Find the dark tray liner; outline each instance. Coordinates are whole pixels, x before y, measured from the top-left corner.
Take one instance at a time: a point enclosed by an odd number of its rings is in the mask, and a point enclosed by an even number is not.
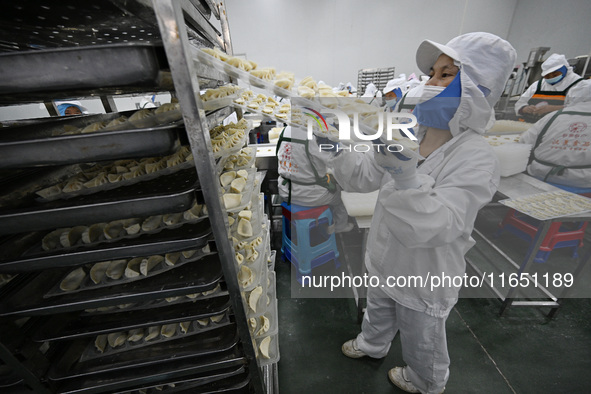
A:
[[[217,315],[225,312],[230,305],[229,296],[197,301],[191,305],[183,305],[155,308],[148,311],[122,311],[106,315],[98,315],[94,316],[74,314],[52,316],[43,324],[38,326],[37,332],[31,335],[33,340],[39,342],[80,338],[102,334],[121,331],[127,331],[131,329],[194,320]]]
[[[66,117],[31,125],[3,129],[0,135],[0,168],[13,168],[67,164],[129,158],[157,156],[173,153],[179,145],[179,134],[184,132],[180,111],[169,111],[131,122],[85,134],[53,135],[64,131],[65,126],[81,128],[96,122],[113,120],[122,115],[129,117],[136,111],[126,111],[119,113],[111,113],[70,118]]]
[[[0,94],[5,95],[49,91],[61,91],[126,86],[130,85],[152,87],[159,85],[158,77],[160,69],[167,66],[161,62],[165,57],[161,46],[146,44],[130,44],[97,45],[78,47],[72,47],[0,54]]]
[[[129,394],[130,392],[134,393],[138,390],[143,389],[149,394],[158,393],[168,393],[166,394],[176,393],[187,389],[201,386],[221,380],[225,380],[234,376],[243,374],[246,370],[244,366],[238,366],[207,373],[198,374],[182,380],[176,379],[167,379],[156,384],[147,385],[142,387],[137,387],[133,389],[128,389],[124,391],[119,391],[113,394]],[[163,386],[162,390],[155,390],[156,386]],[[168,384],[175,384],[175,387],[169,387]]]
[[[173,301],[166,301],[166,299],[156,299],[143,302],[134,303],[132,306],[125,308],[125,311],[130,311],[143,310],[157,308],[166,306],[169,307],[181,304],[187,304],[199,300],[206,300],[225,296],[229,294],[225,285],[225,283],[222,278],[219,282],[220,288],[217,292],[206,296],[200,295],[196,298],[193,299],[189,298],[185,295],[180,297],[180,299]],[[117,313],[121,311],[120,309],[101,311],[92,310],[84,310],[81,314],[85,316],[97,316],[114,313]],[[218,284],[215,284],[212,289],[216,288]]]
[[[106,357],[108,357],[114,354],[124,352],[137,350],[139,348],[158,345],[167,342],[178,340],[182,340],[193,335],[200,335],[206,332],[213,330],[232,324],[232,322],[228,314],[226,312],[220,321],[215,323],[210,321],[206,327],[197,326],[194,320],[191,320],[191,324],[188,331],[186,333],[182,333],[177,322],[175,334],[168,338],[161,335],[157,338],[153,339],[148,342],[141,340],[134,343],[128,342],[116,348],[110,348],[101,353],[97,351],[94,345],[94,341],[90,341],[87,345],[80,358],[79,362],[85,362],[89,360]]]
[[[131,239],[122,239],[116,242],[93,245],[82,245],[58,251],[42,251],[41,241],[45,233],[30,233],[8,238],[0,247],[3,255],[0,261],[0,272],[11,273],[79,265],[79,264],[167,253],[200,248],[204,247],[208,242],[211,232],[209,220],[205,220],[192,224],[187,224],[174,229],[166,229],[154,234],[147,234],[143,236]]]
[[[47,270],[40,273],[15,278],[0,290],[0,297],[4,300],[0,306],[0,316],[27,315],[43,315],[81,310],[103,306],[117,305],[183,295],[206,291],[215,288],[223,275],[218,255],[209,255],[202,260],[197,269],[195,265],[185,265],[176,270],[172,270],[144,281],[135,282],[84,292],[45,299],[42,297],[53,284],[63,276],[65,270]]]
[[[126,369],[146,368],[153,365],[173,360],[178,360],[218,353],[231,349],[239,341],[235,325],[228,325],[215,330],[208,331],[199,335],[190,336],[182,340],[173,341],[140,348],[136,350],[112,355],[82,362],[78,361],[89,341],[88,339],[77,340],[70,343],[63,343],[63,354],[54,361],[47,375],[50,380],[59,380],[109,372],[114,372]]]
[[[192,169],[188,169],[163,177],[116,189],[99,192],[91,195],[81,196],[66,200],[58,200],[46,202],[34,202],[28,206],[17,209],[0,209],[0,234],[12,234],[28,231],[34,231],[81,225],[86,225],[126,218],[149,216],[159,214],[180,212],[190,209],[195,201],[202,202],[203,198],[196,172]]]
[[[228,350],[213,354],[159,364],[155,365],[151,368],[126,369],[103,374],[86,376],[79,378],[61,380],[57,386],[57,392],[63,394],[85,394],[111,392],[124,389],[131,389],[155,382],[192,376],[210,373],[215,375],[218,371],[233,367],[244,366],[247,362],[237,345]]]
[[[194,255],[187,259],[181,256],[179,261],[173,266],[169,266],[163,261],[149,271],[147,277],[142,274],[136,277],[128,278],[124,276],[117,280],[112,279],[105,276],[99,284],[95,284],[90,277],[90,269],[88,264],[86,267],[86,276],[83,282],[78,289],[70,291],[63,291],[60,287],[62,282],[71,271],[67,272],[44,296],[44,298],[48,298],[68,294],[72,294],[84,291],[93,290],[106,287],[117,286],[122,284],[145,280],[154,276],[159,275],[187,264],[194,263],[200,260],[204,257],[215,252],[208,251],[204,253],[203,249],[210,249],[207,247],[196,251]]]

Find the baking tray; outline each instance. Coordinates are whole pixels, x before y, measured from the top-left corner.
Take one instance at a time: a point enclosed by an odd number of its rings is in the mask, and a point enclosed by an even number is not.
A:
[[[98,88],[132,86],[155,87],[160,86],[159,71],[167,67],[163,47],[150,44],[131,43],[127,44],[98,45],[72,47],[0,54],[0,94],[4,95],[40,92],[74,91]]]
[[[13,234],[21,232],[60,228],[84,224],[88,225],[101,222],[108,222],[116,219],[149,216],[158,214],[180,212],[190,209],[195,201],[203,202],[203,198],[196,172],[192,169],[187,169],[161,178],[111,190],[107,190],[90,195],[77,197],[66,200],[56,200],[43,203],[36,201],[26,207],[17,209],[0,209],[0,234]]]
[[[189,264],[142,281],[73,294],[66,294],[62,296],[44,299],[43,296],[64,273],[64,269],[46,270],[38,274],[31,274],[16,278],[5,286],[0,292],[0,298],[4,300],[0,307],[0,316],[27,315],[45,315],[113,305],[119,305],[150,300],[196,293],[214,289],[223,275],[218,255],[208,255],[197,264]]]
[[[124,116],[130,117],[135,111],[104,114],[77,117],[63,117],[58,120],[46,120],[39,123],[25,126],[2,129],[0,136],[0,168],[13,168],[52,165],[59,165],[83,162],[90,162],[120,158],[146,157],[164,155],[173,152],[179,146],[178,135],[184,130],[179,111],[177,117],[170,117],[174,114],[164,113],[153,115],[152,123],[144,122],[145,127],[135,128],[135,122],[125,122],[117,129],[111,128],[83,134],[57,135],[69,128],[79,129],[96,122],[109,121]]]
[[[249,374],[245,372],[245,373],[236,376],[232,376],[226,379],[220,380],[196,387],[190,387],[177,391],[162,391],[165,393],[192,394],[206,394],[221,393],[244,394],[248,394],[251,392],[248,386],[250,382],[250,378]],[[154,391],[149,394],[158,393],[158,391]]]
[[[148,368],[153,365],[169,361],[190,358],[223,352],[232,348],[238,342],[237,327],[233,324],[209,331],[202,334],[188,337],[182,340],[173,341],[140,348],[133,351],[115,354],[83,362],[78,361],[89,340],[82,339],[60,345],[63,349],[63,353],[53,363],[47,374],[48,378],[53,381],[90,375],[114,372],[126,369]]]
[[[7,273],[21,272],[59,267],[74,266],[80,264],[120,259],[132,257],[145,256],[202,248],[207,244],[211,233],[210,220],[203,220],[194,224],[187,224],[174,229],[166,229],[154,234],[149,234],[131,239],[123,239],[118,242],[82,245],[58,251],[42,251],[41,240],[45,234],[39,232],[23,234],[8,238],[0,245],[3,255],[0,261],[0,272]]]
[[[31,334],[32,339],[38,342],[74,339],[107,333],[130,330],[136,328],[200,319],[224,313],[230,305],[228,296],[206,300],[195,301],[192,305],[165,306],[148,310],[124,311],[116,313],[101,315],[82,315],[78,313],[64,314],[49,317],[44,323],[36,322],[37,329],[35,333]]]
[[[126,369],[98,375],[91,375],[79,378],[63,380],[57,385],[57,392],[64,394],[82,394],[112,392],[124,389],[132,389],[136,387],[141,387],[148,383],[177,379],[189,376],[192,377],[198,374],[215,374],[233,367],[244,366],[247,362],[237,346],[233,346],[231,349],[217,353],[155,365],[149,368]]]
[[[193,389],[221,380],[225,381],[233,376],[240,375],[246,372],[245,366],[239,366],[237,367],[225,368],[221,370],[215,371],[208,373],[202,373],[182,380],[176,379],[168,379],[158,382],[158,384],[152,384],[134,388],[133,391],[127,390],[123,391],[119,391],[113,394],[128,394],[133,393],[137,390],[143,389],[147,394],[160,393],[167,393],[165,394],[177,393],[189,389]]]

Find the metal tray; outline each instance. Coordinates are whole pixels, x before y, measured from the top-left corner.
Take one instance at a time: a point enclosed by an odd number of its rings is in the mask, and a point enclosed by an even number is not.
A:
[[[59,267],[73,266],[81,264],[157,254],[161,254],[192,249],[199,249],[205,246],[208,242],[211,232],[209,220],[203,220],[194,224],[187,224],[174,229],[166,229],[154,234],[149,234],[131,239],[123,239],[118,242],[83,245],[57,251],[42,251],[41,243],[44,233],[30,233],[8,238],[0,247],[3,252],[3,257],[0,261],[0,272],[7,273],[21,272]]]
[[[176,379],[168,379],[158,382],[158,384],[152,384],[141,387],[135,387],[133,391],[141,389],[146,390],[147,394],[160,393],[164,393],[169,394],[196,388],[221,380],[225,381],[230,378],[237,375],[241,375],[247,371],[242,365],[238,367],[233,367],[209,373],[202,373],[182,380]],[[128,389],[124,391],[119,391],[113,394],[130,394],[130,390]],[[167,386],[173,383],[175,387]],[[161,389],[156,389],[156,387],[161,387]]]
[[[0,209],[0,234],[12,234],[28,231],[33,231],[68,227],[83,224],[87,225],[124,218],[145,217],[158,214],[180,212],[190,209],[195,201],[204,201],[195,169],[187,169],[161,178],[111,190],[107,190],[90,195],[77,197],[66,200],[56,200],[43,203],[37,201],[24,208],[14,209]]]
[[[30,93],[34,92],[81,91],[88,89],[131,86],[160,87],[160,70],[166,67],[163,47],[149,44],[130,43],[126,44],[98,45],[72,47],[0,54],[0,94],[4,95]]]
[[[183,266],[146,280],[74,294],[66,294],[62,296],[44,299],[43,295],[62,277],[65,270],[48,270],[36,275],[32,274],[21,278],[17,277],[6,285],[0,292],[0,298],[4,299],[0,307],[0,316],[30,315],[45,315],[57,313],[68,312],[104,306],[118,305],[190,294],[210,290],[216,287],[222,275],[221,266],[217,255],[208,255],[198,265],[192,264]]]
[[[220,380],[203,385],[188,387],[183,387],[182,390],[166,391],[162,391],[164,393],[193,394],[199,393],[200,394],[226,393],[237,394],[246,394],[250,393],[248,386],[250,382],[250,377],[248,373],[244,373],[236,376],[232,376],[226,379]],[[159,391],[154,391],[149,394],[157,393]]]
[[[80,356],[86,347],[89,340],[84,339],[63,343],[64,352],[53,364],[47,374],[50,380],[59,380],[103,373],[114,372],[129,369],[145,368],[150,366],[168,361],[199,357],[222,352],[231,349],[238,341],[236,326],[232,324],[218,329],[209,331],[202,334],[188,337],[182,340],[173,341],[140,348],[136,350],[90,360],[83,362],[79,362]]]
[[[40,342],[73,339],[103,334],[112,332],[125,331],[136,328],[195,320],[220,314],[226,311],[230,305],[228,296],[213,299],[197,301],[189,305],[166,306],[145,311],[125,311],[104,315],[86,316],[75,313],[66,315],[58,315],[50,317],[44,324],[37,323],[37,330],[32,336],[33,341]]]
[[[243,366],[247,363],[237,345],[228,350],[204,356],[154,365],[150,368],[126,369],[98,375],[91,375],[73,379],[61,380],[57,386],[57,392],[64,394],[85,394],[111,392],[124,389],[132,389],[157,381],[168,381],[197,374],[215,374],[219,371],[238,366]]]
[[[65,117],[58,120],[49,120],[26,126],[3,129],[0,135],[0,168],[12,168],[51,165],[57,165],[125,158],[156,156],[173,153],[178,144],[178,134],[184,130],[182,122],[178,120],[180,113],[176,116],[177,121],[169,122],[175,118],[166,113],[154,115],[149,124],[145,122],[144,127],[136,128],[134,123],[126,122],[116,129],[112,128],[84,134],[57,135],[66,128],[81,128],[96,122],[113,120],[123,115],[129,116],[137,111],[126,111],[128,112],[103,114],[71,118]]]

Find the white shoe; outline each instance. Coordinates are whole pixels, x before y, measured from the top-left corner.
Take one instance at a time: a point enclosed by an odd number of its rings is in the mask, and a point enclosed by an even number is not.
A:
[[[406,392],[411,393],[421,393],[407,377],[406,374],[406,367],[396,367],[388,371],[388,376],[390,381],[399,388]],[[443,393],[445,388],[440,392]]]
[[[356,339],[353,339],[346,342],[342,345],[342,351],[344,355],[350,358],[360,358],[368,355],[366,355],[366,354],[357,348],[357,346]]]

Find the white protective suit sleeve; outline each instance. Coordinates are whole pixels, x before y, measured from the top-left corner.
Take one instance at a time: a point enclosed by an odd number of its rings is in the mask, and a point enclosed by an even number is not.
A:
[[[524,93],[523,93],[515,104],[515,113],[518,117],[520,115],[519,112],[520,109],[528,105],[528,102],[535,93],[535,92],[537,88],[537,82],[538,84],[537,80],[536,82],[529,86]]]
[[[381,167],[377,164],[373,158],[373,152],[362,153],[345,151],[332,159],[332,167],[335,178],[344,191],[362,193],[368,193],[379,189],[382,184],[385,176],[391,179],[390,175]]]

